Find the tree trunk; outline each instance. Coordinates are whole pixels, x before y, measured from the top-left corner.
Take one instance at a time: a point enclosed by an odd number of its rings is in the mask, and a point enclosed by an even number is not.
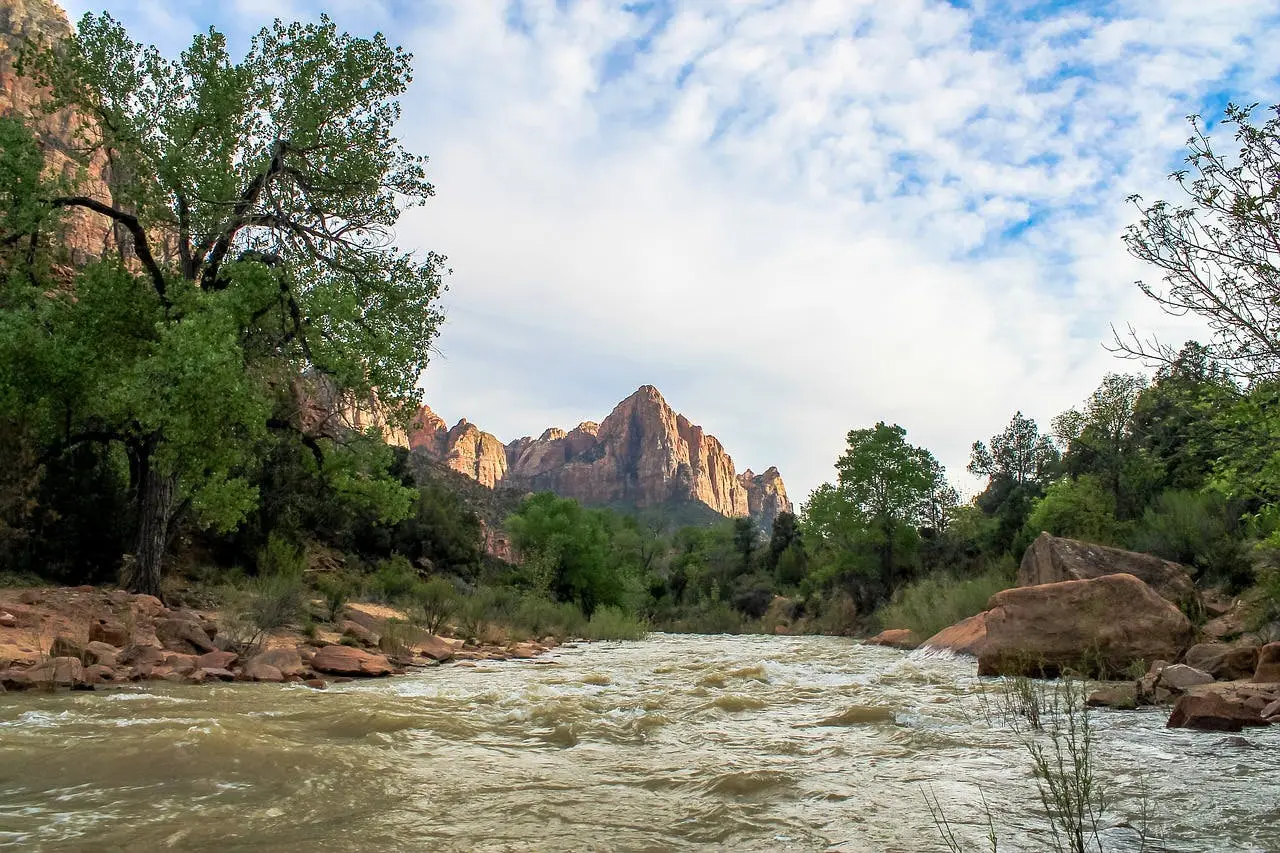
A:
[[[139,489],[138,535],[132,560],[126,560],[122,578],[123,586],[131,592],[161,597],[161,581],[164,559],[169,539],[169,528],[176,503],[177,479],[175,475],[161,473],[151,465],[144,465],[145,469]]]

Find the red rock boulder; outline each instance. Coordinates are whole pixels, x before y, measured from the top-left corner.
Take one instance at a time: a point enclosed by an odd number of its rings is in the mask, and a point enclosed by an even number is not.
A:
[[[1218,680],[1234,680],[1251,678],[1255,672],[1259,657],[1259,649],[1252,645],[1241,645],[1235,646],[1218,643],[1200,643],[1190,648],[1187,652],[1184,661],[1187,665],[1206,672]]]
[[[318,650],[311,662],[312,668],[317,671],[342,676],[351,676],[374,677],[390,675],[394,670],[386,656],[371,654],[362,650],[340,645],[328,645]]]
[[[866,640],[866,644],[884,646],[911,651],[919,646],[919,641],[910,629],[887,629]]]
[[[928,650],[949,651],[958,654],[978,656],[985,646],[987,636],[986,611],[967,618],[941,631],[924,641],[921,647]]]
[[[1075,580],[1006,590],[991,597],[986,616],[986,640],[978,656],[980,675],[1025,675],[1053,677],[1067,671],[1101,679],[1128,673],[1135,662],[1159,659],[1175,660],[1189,646],[1194,630],[1185,615],[1132,574],[1111,574],[1088,580]]]
[[[1230,700],[1217,693],[1210,693],[1180,696],[1167,723],[1167,728],[1190,728],[1213,731],[1239,732],[1244,726],[1265,726],[1270,724],[1258,712],[1237,701]]]
[[[1025,552],[1018,571],[1017,582],[1018,587],[1032,586],[1074,580],[1084,580],[1121,573],[1136,576],[1162,597],[1178,606],[1196,601],[1197,597],[1191,573],[1185,566],[1147,554],[1118,549],[1042,533]]]
[[[1258,683],[1280,683],[1280,642],[1273,642],[1262,647],[1259,651],[1258,661],[1252,681]]]

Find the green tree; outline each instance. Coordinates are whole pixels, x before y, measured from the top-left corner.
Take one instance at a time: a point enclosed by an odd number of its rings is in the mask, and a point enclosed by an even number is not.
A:
[[[1053,428],[1059,443],[1067,449],[1064,459],[1064,469],[1074,477],[1087,472],[1098,476],[1110,491],[1115,509],[1128,518],[1140,510],[1130,498],[1125,486],[1135,486],[1151,474],[1143,469],[1134,438],[1133,422],[1139,396],[1147,386],[1147,379],[1141,375],[1108,373],[1080,410],[1070,409],[1053,420]]]
[[[599,606],[623,604],[626,585],[618,566],[611,561],[611,547],[606,511],[586,510],[576,500],[558,497],[548,492],[530,496],[505,522],[515,546],[525,558],[547,567],[550,573],[549,588],[558,600],[576,602],[588,617]]]
[[[972,447],[968,470],[975,475],[986,476],[992,480],[1005,479],[1017,485],[1042,484],[1047,481],[1059,459],[1059,451],[1049,436],[1041,435],[1034,419],[1025,418],[1019,410],[1002,433],[991,438],[989,447],[981,441],[975,441]]]
[[[320,396],[358,401],[376,395],[397,415],[406,414],[421,394],[415,387],[436,332],[443,259],[431,253],[417,258],[391,244],[402,207],[423,202],[433,194],[420,158],[406,151],[393,135],[400,96],[410,79],[410,56],[380,36],[364,40],[340,33],[326,16],[318,24],[273,24],[252,38],[243,60],[232,60],[223,35],[210,28],[174,61],[136,42],[109,16],[86,15],[66,44],[29,52],[30,72],[49,90],[48,110],[74,109],[85,118],[74,156],[112,163],[107,189],[42,181],[30,138],[10,123],[0,129],[0,170],[13,173],[0,219],[5,246],[34,245],[56,228],[58,212],[77,209],[108,219],[120,235],[120,257],[84,268],[70,291],[53,288],[37,259],[9,256],[0,353],[4,381],[21,390],[25,408],[43,415],[52,458],[85,442],[113,442],[126,450],[137,526],[125,583],[133,590],[157,594],[172,522],[187,509],[208,525],[230,530],[255,506],[258,496],[245,475],[276,433],[303,430],[301,410]],[[388,499],[384,519],[402,518],[410,506],[398,484],[362,487],[367,497]],[[322,466],[322,444],[308,436],[308,445]]]
[[[822,584],[843,577],[855,583],[850,590],[860,607],[887,596],[893,590],[919,542],[918,527],[930,522],[929,513],[945,500],[944,469],[928,451],[905,442],[905,428],[880,422],[872,428],[849,431],[846,451],[837,462],[837,482],[818,487],[804,508],[806,534],[812,544],[809,550],[815,564],[814,581]]]
[[[1083,475],[1077,478],[1065,478],[1050,485],[1042,498],[1036,501],[1027,522],[1025,536],[1027,543],[1041,532],[1047,532],[1054,535],[1077,538],[1104,544],[1118,544],[1121,538],[1120,527],[1116,519],[1114,496],[1096,476]]]

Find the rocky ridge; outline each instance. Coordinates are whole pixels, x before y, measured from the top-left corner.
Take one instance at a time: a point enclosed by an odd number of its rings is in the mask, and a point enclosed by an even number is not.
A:
[[[694,501],[725,517],[751,516],[767,529],[779,513],[793,510],[780,474],[774,466],[759,475],[749,469],[737,474],[732,458],[717,438],[672,409],[655,387],[646,384],[620,403],[601,423],[586,421],[569,431],[550,427],[537,438],[525,436],[504,445],[498,438],[464,419],[451,428],[427,406],[422,408],[408,430],[406,442],[411,449],[489,487],[505,486],[526,491],[549,491],[590,504],[643,509]]]

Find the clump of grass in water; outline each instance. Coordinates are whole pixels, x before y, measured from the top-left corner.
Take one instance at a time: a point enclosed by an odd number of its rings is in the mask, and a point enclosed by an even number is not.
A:
[[[1038,791],[1057,853],[1087,853],[1101,849],[1100,828],[1104,816],[1112,805],[1108,792],[1097,776],[1094,755],[1095,731],[1086,702],[1086,682],[1072,678],[1047,683],[1020,677],[1006,678],[994,696],[983,691],[979,703],[988,724],[1009,729],[1018,737],[1031,759]],[[940,836],[949,853],[962,853],[967,849],[956,833],[935,791],[925,790],[924,798]],[[1144,788],[1139,828],[1143,850],[1147,849],[1152,813]],[[999,842],[992,813],[983,793],[988,849],[996,853]]]

